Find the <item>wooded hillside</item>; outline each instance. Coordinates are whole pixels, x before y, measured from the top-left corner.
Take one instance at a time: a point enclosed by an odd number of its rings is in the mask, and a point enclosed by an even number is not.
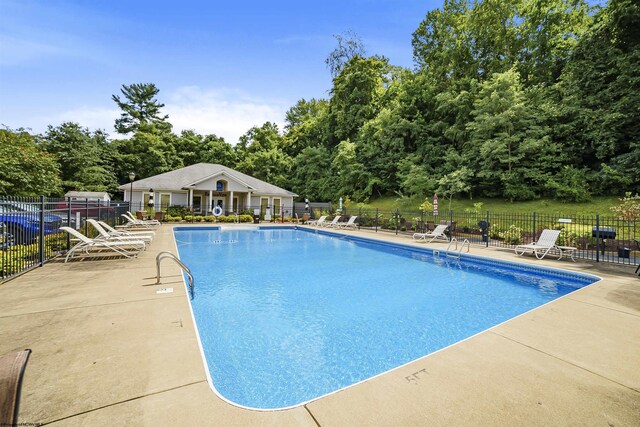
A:
[[[234,146],[215,135],[200,135],[189,130],[176,135],[157,98],[159,91],[153,84],[123,85],[120,95],[112,97],[122,110],[122,117],[115,122],[117,134],[110,137],[104,131],[90,132],[77,122],[51,126],[43,136],[17,130],[0,130],[0,194],[59,195],[70,189],[114,191],[118,183],[128,183],[127,173],[133,170],[141,178],[199,162],[221,163],[314,200],[333,200],[347,196],[356,201],[392,194],[425,196],[435,191],[522,201],[543,197],[582,202],[592,195],[623,195],[626,191],[640,192],[640,5],[635,0],[611,0],[604,9],[592,9],[585,0],[446,0],[442,8],[429,12],[413,34],[414,70],[393,66],[383,55],[368,56],[357,36],[337,37],[338,47],[326,58],[334,80],[328,99],[301,99],[287,111],[284,130],[268,122],[247,131]]]

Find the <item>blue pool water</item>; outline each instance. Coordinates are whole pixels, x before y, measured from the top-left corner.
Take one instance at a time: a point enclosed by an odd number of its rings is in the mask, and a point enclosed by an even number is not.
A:
[[[280,408],[296,405],[366,379],[431,353],[598,280],[595,276],[518,268],[513,264],[488,261],[477,258],[454,260],[435,256],[427,250],[371,242],[364,239],[348,239],[296,229],[242,230],[200,230],[176,228],[175,233],[180,257],[192,270],[196,285],[192,308],[214,388],[225,398],[240,405],[255,408]]]

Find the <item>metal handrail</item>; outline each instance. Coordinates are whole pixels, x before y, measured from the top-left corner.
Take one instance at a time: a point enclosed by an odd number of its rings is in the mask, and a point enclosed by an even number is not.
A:
[[[449,252],[451,245],[455,242],[454,252],[455,251],[457,251],[457,253],[458,259],[465,247],[466,245],[467,249],[467,254],[470,250],[470,242],[468,239],[464,239],[464,240],[461,247],[459,251],[458,248],[458,241],[454,236],[449,243],[449,244],[446,251],[448,256],[451,256]]]
[[[446,251],[448,252],[452,244],[455,242],[455,246],[454,250],[457,250],[458,240],[457,241],[456,237],[452,237],[447,247]]]
[[[156,277],[156,284],[160,284],[160,277],[161,279],[160,270],[160,263],[162,259],[168,258],[174,260],[180,267],[188,276],[189,280],[189,289],[190,299],[194,299],[194,279],[192,274],[190,270],[177,256],[172,253],[168,251],[161,251],[156,257],[156,268],[157,272]]]

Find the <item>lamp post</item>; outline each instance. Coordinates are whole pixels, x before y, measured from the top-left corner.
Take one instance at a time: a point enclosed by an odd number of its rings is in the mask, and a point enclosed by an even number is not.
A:
[[[150,208],[154,208],[154,193],[153,189],[150,189],[149,192],[149,199],[147,203],[148,207]]]
[[[136,174],[132,171],[128,173],[128,175],[130,182],[130,192],[129,209],[130,213],[132,210],[132,197],[133,183],[133,179],[134,181]]]

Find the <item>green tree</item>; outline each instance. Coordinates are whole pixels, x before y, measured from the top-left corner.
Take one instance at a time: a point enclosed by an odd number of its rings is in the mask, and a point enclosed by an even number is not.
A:
[[[323,146],[306,147],[293,159],[292,163],[290,183],[292,191],[301,196],[316,201],[331,201],[336,195],[332,193],[335,188],[334,176],[331,172],[331,154],[328,149]]]
[[[7,129],[0,129],[0,169],[3,173],[0,177],[0,194],[20,196],[36,196],[40,195],[53,196],[61,196],[62,190],[58,164],[54,155],[48,153],[41,148],[33,136],[21,129],[14,131]]]
[[[470,5],[468,0],[445,0],[442,9],[435,9],[428,12],[425,18],[413,34],[412,43],[414,55],[414,61],[420,70],[426,70],[439,81],[474,76],[476,72],[476,60],[473,56],[471,47],[472,41],[472,36],[466,27]]]
[[[269,149],[247,153],[239,162],[236,166],[238,170],[259,179],[284,188],[288,187],[289,171],[291,167],[291,158],[284,153],[281,149],[274,147]]]
[[[237,156],[230,144],[225,142],[224,138],[212,134],[205,136],[202,144],[199,161],[204,162],[221,164],[231,168],[234,168],[237,162]]]
[[[154,124],[143,124],[131,138],[111,141],[116,154],[113,161],[114,172],[122,184],[128,182],[127,176],[130,171],[134,171],[139,179],[170,171],[184,166],[181,159],[176,150],[176,142],[177,136],[159,129]]]
[[[115,126],[116,132],[123,134],[127,134],[131,132],[136,132],[142,124],[153,124],[159,130],[169,132],[171,129],[171,125],[167,120],[169,115],[161,115],[160,109],[165,105],[158,102],[155,98],[159,91],[153,83],[136,83],[138,84],[122,85],[121,92],[125,99],[122,99],[117,95],[112,95],[112,99],[122,111],[120,118],[116,119]]]
[[[380,183],[379,178],[373,176],[368,172],[363,164],[357,161],[356,156],[356,144],[347,140],[340,143],[337,147],[331,166],[332,172],[335,177],[336,186],[334,196],[336,198],[343,196],[347,196],[356,201],[366,201],[372,193],[374,187]]]
[[[58,160],[62,181],[62,185],[65,192],[70,190],[87,191],[107,191],[114,192],[117,186],[117,182],[110,163],[111,157],[107,135],[101,131],[97,131],[91,134],[87,128],[82,128],[78,123],[66,122],[57,127],[49,126],[43,138],[42,145],[48,152],[54,154]]]
[[[539,196],[552,171],[557,170],[561,157],[561,149],[549,138],[549,130],[540,119],[539,111],[534,108],[521,85],[518,73],[513,68],[507,72],[494,74],[493,78],[483,83],[473,110],[474,120],[467,125],[471,135],[466,157],[470,165],[475,165],[480,182],[486,194],[500,195],[511,200],[528,200]]]
[[[404,195],[411,197],[421,196],[425,194],[430,194],[437,188],[438,180],[434,173],[430,172],[428,168],[421,164],[417,164],[419,161],[417,156],[413,155],[404,159],[399,162],[397,175],[399,183],[399,192]]]
[[[384,105],[384,97],[388,84],[393,80],[393,72],[397,70],[390,66],[386,58],[379,57],[363,58],[354,56],[345,66],[339,75],[334,78],[331,95],[329,114],[335,137],[334,141],[342,141],[348,139],[355,139],[357,132],[366,121],[373,119]]]
[[[565,144],[572,155],[572,162],[593,171],[591,182],[598,193],[608,193],[609,189],[626,185],[628,190],[640,191],[640,176],[637,172],[640,156],[640,33],[640,9],[636,2],[628,0],[611,0],[607,6],[596,14],[594,24],[578,42],[564,71],[559,87],[566,140]]]
[[[235,145],[234,149],[238,156],[240,161],[242,161],[244,157],[250,154],[282,147],[282,137],[276,124],[271,122],[266,122],[260,127],[255,126],[250,129],[243,135],[239,138],[239,142]]]
[[[292,107],[287,112],[285,118],[285,125],[282,143],[283,150],[290,156],[296,156],[308,147],[323,145],[327,145],[331,137],[329,134],[328,108],[329,104],[326,100],[319,100],[313,99],[309,100],[301,99]]]
[[[470,191],[469,181],[472,175],[472,171],[468,167],[463,167],[442,177],[438,182],[438,186],[437,193],[441,194],[449,200],[449,210],[451,210],[451,204],[453,196],[460,193]]]
[[[366,53],[364,45],[360,37],[352,32],[348,31],[342,34],[334,35],[334,38],[338,41],[338,46],[329,54],[325,60],[325,63],[329,69],[333,78],[340,74],[345,65],[354,57],[364,57]]]

